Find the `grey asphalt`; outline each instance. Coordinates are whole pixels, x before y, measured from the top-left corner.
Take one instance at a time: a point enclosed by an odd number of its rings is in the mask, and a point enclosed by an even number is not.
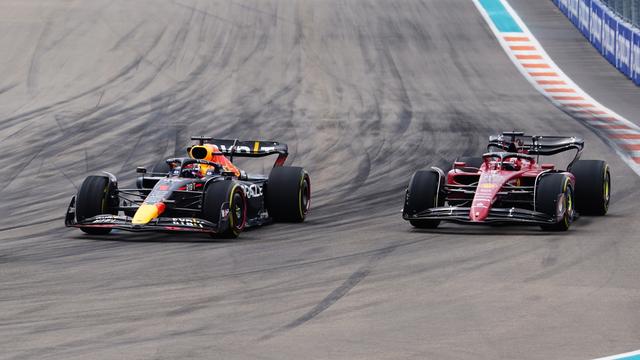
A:
[[[640,341],[640,257],[638,207],[640,180],[598,137],[550,104],[526,82],[504,54],[472,3],[468,0],[426,1],[201,1],[197,0],[0,1],[0,317],[0,358],[5,359],[472,359],[585,359],[638,349]],[[290,145],[292,164],[305,166],[312,176],[313,208],[305,224],[278,224],[247,232],[235,241],[212,241],[206,237],[117,233],[109,236],[89,236],[63,226],[63,212],[85,175],[105,170],[118,174],[121,186],[133,185],[135,166],[150,165],[162,157],[183,154],[190,134],[282,140]],[[570,134],[586,138],[585,158],[603,158],[612,165],[614,193],[610,213],[604,218],[582,217],[568,233],[550,233],[527,227],[473,228],[447,224],[434,231],[415,231],[400,218],[404,189],[413,171],[432,165],[447,166],[456,156],[480,154],[490,133],[516,129],[539,134]]]

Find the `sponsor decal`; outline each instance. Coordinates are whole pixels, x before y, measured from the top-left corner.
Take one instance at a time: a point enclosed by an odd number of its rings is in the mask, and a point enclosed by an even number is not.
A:
[[[172,218],[172,223],[173,225],[195,227],[204,228],[203,224],[200,220],[193,218]]]
[[[597,3],[594,0],[591,5],[590,30],[590,40],[593,45],[598,51],[602,52],[602,43],[603,21],[603,11],[601,6]]]
[[[119,217],[112,215],[99,215],[95,217],[95,219],[91,222],[94,223],[115,223],[119,221],[120,219]]]
[[[569,19],[575,24],[577,25],[579,22],[579,6],[580,0],[570,0],[569,3],[569,7],[568,11],[569,15]]]
[[[271,152],[275,151],[275,146],[263,146],[255,147],[252,151],[251,147],[242,145],[236,145],[235,147],[231,146],[220,145],[219,148],[221,152],[226,153],[230,153],[233,148],[234,153],[244,153],[246,154],[262,152]]]
[[[631,67],[631,61],[632,39],[633,35],[632,31],[621,22],[618,23],[616,43],[616,65],[619,70],[627,76],[630,77]]]
[[[591,6],[591,0],[580,0],[579,5],[579,27],[584,36],[588,38],[589,36],[589,30],[590,30],[589,26],[590,22]]]
[[[246,146],[236,145],[235,147],[231,146],[220,145],[219,147],[222,153],[230,153],[232,149],[236,153],[250,153],[252,152],[250,147]]]
[[[244,191],[247,198],[252,198],[261,197],[263,194],[263,189],[261,185],[253,184],[249,185],[243,184],[240,185]]]
[[[190,183],[186,185],[185,188],[188,191],[192,191],[197,190],[195,189],[203,186],[203,184],[201,183]]]
[[[633,47],[632,56],[632,64],[631,75],[634,80],[636,84],[640,85],[640,32],[636,32],[634,35]]]
[[[480,188],[487,189],[492,189],[496,187],[497,187],[497,185],[492,183],[482,183],[484,184],[480,184]]]
[[[608,14],[605,14],[604,19],[602,46],[602,52],[609,62],[615,65],[616,59],[616,42],[617,24],[617,20],[613,17]]]

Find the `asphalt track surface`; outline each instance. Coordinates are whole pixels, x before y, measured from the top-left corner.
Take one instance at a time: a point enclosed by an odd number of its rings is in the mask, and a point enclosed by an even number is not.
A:
[[[0,200],[0,359],[218,358],[223,359],[477,359],[584,359],[638,349],[640,334],[640,257],[638,210],[640,180],[598,137],[550,104],[524,80],[506,56],[470,0],[427,1],[7,1],[0,2]],[[135,166],[152,164],[159,158],[182,154],[191,134],[282,140],[290,144],[292,164],[305,166],[312,176],[313,210],[303,225],[279,224],[244,233],[238,241],[216,241],[196,236],[114,234],[94,237],[63,227],[62,217],[71,196],[87,174],[106,169],[119,175],[121,185],[133,185]],[[578,135],[586,139],[585,158],[605,158],[613,167],[613,198],[610,214],[603,218],[582,217],[568,233],[558,234],[525,227],[482,228],[445,225],[435,231],[416,231],[400,219],[403,191],[412,172],[430,165],[445,166],[457,156],[481,154],[487,135],[514,128],[532,133]]]

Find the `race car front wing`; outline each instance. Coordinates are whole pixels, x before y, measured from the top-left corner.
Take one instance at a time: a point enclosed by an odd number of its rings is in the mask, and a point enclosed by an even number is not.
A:
[[[472,221],[470,217],[470,207],[460,207],[448,206],[446,207],[438,207],[425,210],[416,214],[403,214],[403,219],[408,220],[439,220],[470,224],[517,223],[536,225],[553,224],[558,221],[556,218],[547,214],[530,210],[518,208],[494,208],[490,210],[488,217],[481,222]]]
[[[221,218],[218,224],[199,218],[190,218],[158,217],[143,225],[136,224],[132,224],[132,217],[120,215],[104,214],[97,215],[80,221],[76,221],[75,206],[75,196],[71,202],[67,210],[65,218],[65,226],[69,227],[84,228],[108,228],[136,232],[162,231],[175,232],[219,233],[227,229],[229,225],[228,220],[228,203],[224,204],[221,210]]]

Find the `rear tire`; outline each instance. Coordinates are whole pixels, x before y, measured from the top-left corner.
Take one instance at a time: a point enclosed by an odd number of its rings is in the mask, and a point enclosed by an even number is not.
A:
[[[229,180],[215,182],[210,184],[205,191],[203,202],[202,218],[215,224],[219,224],[221,208],[225,202],[229,202],[229,212],[228,217],[229,221],[229,225],[226,230],[216,234],[212,234],[212,236],[221,236],[227,238],[237,238],[244,229],[247,218],[247,204],[245,194],[239,184]]]
[[[405,197],[405,203],[403,213],[407,215],[414,215],[430,208],[436,207],[444,205],[444,197],[440,196],[440,190],[442,183],[440,176],[436,171],[426,170],[421,171],[417,171],[411,178]],[[441,220],[409,220],[410,224],[417,228],[424,228],[433,229],[439,226]]]
[[[275,221],[282,222],[303,222],[305,219],[310,207],[311,195],[310,178],[307,172],[301,167],[278,166],[272,169],[270,173],[266,187],[265,202],[269,214]]]
[[[611,179],[609,167],[605,161],[599,160],[579,160],[569,169],[576,179],[575,193],[576,203],[576,208],[579,214],[586,215],[594,215],[601,216],[607,213],[610,201]]]
[[[92,217],[102,214],[112,214],[116,215],[117,211],[111,209],[110,202],[110,193],[109,178],[101,176],[88,176],[83,182],[77,194],[75,207],[76,209],[76,220],[79,222]],[[111,228],[79,227],[84,232],[93,235],[104,235],[111,232]]]
[[[535,198],[536,211],[544,213],[555,218],[561,205],[564,212],[562,219],[552,224],[547,224],[541,225],[541,229],[549,231],[567,231],[573,221],[574,209],[574,194],[570,179],[566,174],[554,173],[553,174],[543,175],[538,181],[536,188],[536,200]],[[561,200],[562,204],[557,203]]]

